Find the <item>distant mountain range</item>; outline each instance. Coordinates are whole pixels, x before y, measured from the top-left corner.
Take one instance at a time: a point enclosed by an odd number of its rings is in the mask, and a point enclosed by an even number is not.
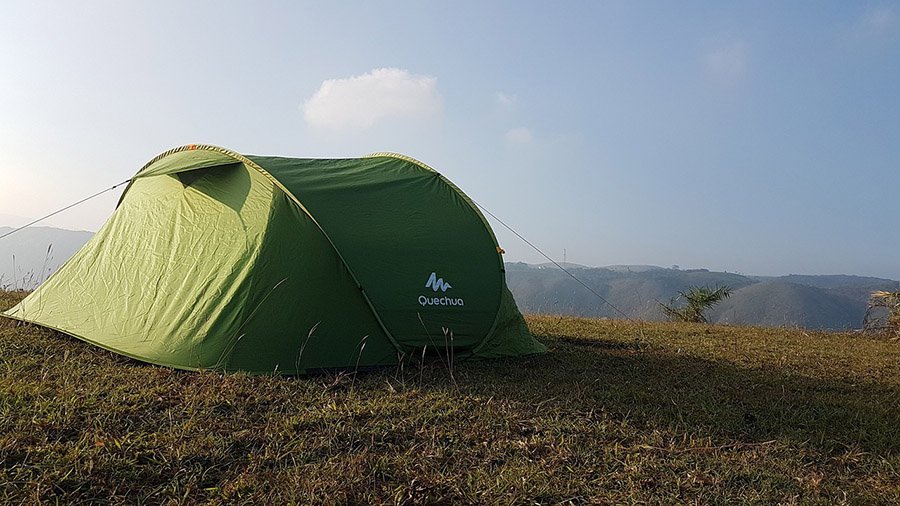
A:
[[[68,230],[50,227],[33,226],[17,232],[13,235],[0,240],[0,288],[20,288],[31,289],[45,279],[87,242],[93,236],[93,232]],[[0,226],[0,236],[8,232],[13,228]]]
[[[565,268],[630,318],[648,320],[663,320],[663,315],[658,302],[667,302],[692,286],[728,286],[733,289],[732,296],[709,312],[710,320],[718,323],[842,330],[860,328],[870,292],[877,290],[900,291],[900,282],[888,279],[845,275],[791,275],[778,277],[748,276],[724,272],[714,272],[703,269],[682,270],[643,265],[596,268],[567,264]],[[602,301],[553,264],[534,265],[519,263],[507,263],[507,280],[519,307],[523,312],[560,314],[595,317],[621,317],[617,310]]]
[[[658,302],[666,302],[692,286],[730,286],[733,290],[732,296],[708,313],[712,322],[736,324],[799,327],[815,329],[853,329],[861,326],[869,293],[876,290],[900,291],[900,282],[888,279],[847,275],[791,275],[778,277],[752,276],[698,269],[679,269],[645,265],[619,265],[597,268],[568,263],[563,266],[617,308],[610,307],[553,264],[506,263],[507,280],[522,312],[617,318],[622,316],[616,309],[634,319],[659,320],[664,318]],[[0,241],[0,288],[33,288],[53,272],[92,237],[92,232],[33,226]],[[9,231],[10,227],[0,227],[0,236]]]

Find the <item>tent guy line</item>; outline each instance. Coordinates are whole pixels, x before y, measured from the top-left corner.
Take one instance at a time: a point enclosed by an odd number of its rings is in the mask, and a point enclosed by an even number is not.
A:
[[[4,234],[0,235],[0,239],[2,239],[60,213],[99,196],[127,183],[131,182],[131,178],[130,178],[108,188],[91,195],[51,213],[12,230]]]
[[[577,282],[600,300],[606,304],[619,314],[623,316],[626,320],[633,321],[631,317],[614,305],[560,264],[523,236],[489,210],[470,197],[474,204],[538,253],[553,264],[562,271]]]

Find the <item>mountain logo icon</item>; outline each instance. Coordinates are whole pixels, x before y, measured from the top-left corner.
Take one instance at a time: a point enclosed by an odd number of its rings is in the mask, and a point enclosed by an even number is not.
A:
[[[436,272],[432,272],[429,277],[426,283],[425,288],[432,288],[432,290],[436,292],[439,290],[445,292],[452,287],[450,283],[445,281],[441,278],[437,277]]]

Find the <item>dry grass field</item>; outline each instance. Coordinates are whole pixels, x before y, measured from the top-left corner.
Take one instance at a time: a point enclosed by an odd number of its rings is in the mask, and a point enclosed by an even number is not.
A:
[[[184,372],[138,363],[45,329],[0,319],[0,502],[224,503],[453,503],[556,504],[660,502],[665,503],[900,503],[900,343],[852,334],[813,333],[796,330],[529,316],[531,331],[550,348],[545,355],[510,360],[458,362],[452,376],[440,359],[412,360],[402,368],[296,378]],[[0,293],[0,310],[13,305],[23,294]]]

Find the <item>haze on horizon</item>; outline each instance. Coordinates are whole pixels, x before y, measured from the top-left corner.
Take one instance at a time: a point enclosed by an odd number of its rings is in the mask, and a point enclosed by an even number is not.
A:
[[[43,3],[5,2],[0,33],[0,226],[45,214],[128,178],[153,156],[172,147],[196,142],[220,145],[245,153],[305,157],[354,157],[377,151],[396,151],[418,158],[444,173],[470,195],[556,259],[588,265],[647,264],[767,275],[844,273],[900,279],[897,190],[900,177],[900,2],[738,3],[526,2],[261,2]],[[113,211],[119,190],[51,219],[47,225],[96,231]],[[545,261],[493,221],[508,261]]]

